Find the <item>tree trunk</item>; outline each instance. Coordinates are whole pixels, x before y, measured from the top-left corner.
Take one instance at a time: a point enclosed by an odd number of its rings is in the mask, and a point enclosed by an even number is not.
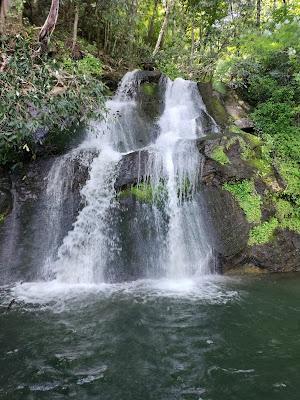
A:
[[[256,24],[259,28],[260,27],[261,21],[261,0],[257,0],[257,7]]]
[[[160,48],[167,30],[170,16],[171,12],[175,2],[175,0],[169,0],[168,5],[167,3],[166,10],[164,20],[158,37],[155,48],[152,54],[153,58],[156,55]]]
[[[195,27],[194,14],[192,17],[191,35],[191,46],[190,61],[190,65],[192,66],[194,59],[195,42]]]
[[[154,6],[153,13],[152,13],[148,28],[147,40],[150,44],[153,38],[154,28],[154,22],[156,18],[158,9],[158,0],[154,0]]]
[[[59,6],[59,0],[52,0],[52,1],[49,13],[47,18],[39,34],[38,40],[40,44],[40,49],[43,53],[47,48],[50,40],[50,38],[55,28],[58,16]]]
[[[75,12],[73,28],[73,32],[72,47],[72,52],[74,51],[77,41],[78,30],[79,12],[79,8],[77,4],[75,7]]]
[[[7,14],[9,10],[10,4],[10,0],[3,0],[1,1],[0,16],[0,33],[4,33],[5,31],[5,22]]]

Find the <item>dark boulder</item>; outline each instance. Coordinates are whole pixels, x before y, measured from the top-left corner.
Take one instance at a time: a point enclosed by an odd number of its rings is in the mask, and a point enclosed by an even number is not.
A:
[[[233,273],[238,274],[246,270],[258,272],[300,272],[300,235],[294,232],[287,230],[277,230],[274,239],[269,243],[246,247],[239,252],[228,257],[221,253],[220,260],[219,258],[221,270],[225,273]]]
[[[238,141],[232,140],[237,137],[234,135],[211,135],[197,140],[197,147],[204,158],[203,171],[202,169],[201,181],[205,183],[220,186],[231,180],[237,180],[248,179],[253,176],[254,170],[246,161],[242,159],[241,154],[242,149]],[[213,159],[213,154],[214,150],[219,147],[224,148],[227,154],[230,159],[230,163],[223,165]],[[233,143],[227,148],[230,139]]]
[[[240,118],[235,121],[235,125],[242,130],[250,133],[254,131],[254,123],[248,118]]]
[[[223,130],[227,126],[229,121],[228,118],[228,114],[225,108],[224,99],[223,101],[222,95],[214,90],[211,83],[207,82],[200,82],[197,84],[200,93],[202,97],[204,103],[209,114]]]
[[[246,248],[249,235],[250,225],[247,221],[244,213],[232,195],[227,191],[223,190],[221,186],[215,186],[205,183],[202,188],[202,192],[204,197],[205,203],[207,227],[208,225],[211,230],[213,246],[215,254],[219,254],[223,260],[230,259],[241,252]]]
[[[201,190],[205,199],[207,223],[210,227],[214,253],[218,255],[219,270],[225,273],[264,272],[287,272],[300,270],[300,237],[298,233],[283,229],[277,229],[274,234],[274,238],[267,243],[251,246],[248,242],[250,229],[255,225],[247,221],[245,214],[233,196],[223,188],[225,182],[239,182],[243,180],[253,180],[256,191],[262,197],[261,209],[263,222],[275,216],[276,210],[273,204],[269,203],[268,193],[273,190],[284,190],[284,185],[277,171],[273,170],[273,182],[271,186],[267,185],[259,176],[256,169],[250,165],[242,156],[242,150],[239,140],[234,140],[235,135],[227,135],[211,136],[198,139],[197,144],[199,150],[203,157],[202,174],[200,178]],[[224,149],[230,161],[224,165],[214,160],[214,150],[218,147]]]
[[[227,134],[225,135],[211,135],[203,138],[197,139],[196,143],[202,158],[202,167],[198,187],[205,210],[205,223],[208,229],[214,253],[218,260],[219,271],[224,273],[261,272],[297,271],[300,267],[300,235],[291,231],[279,229],[275,231],[274,239],[265,244],[249,246],[249,238],[250,230],[256,225],[248,221],[238,202],[230,192],[224,189],[224,183],[237,183],[245,180],[254,182],[256,193],[261,196],[261,206],[262,222],[267,221],[274,217],[276,213],[276,209],[269,199],[270,190],[283,190],[282,181],[276,178],[278,174],[273,171],[271,187],[260,176],[257,170],[243,155],[243,139],[239,135]],[[147,179],[153,158],[152,150],[143,149],[123,156],[119,163],[118,175],[114,185],[117,192],[138,184],[141,181]],[[228,158],[228,162],[222,164],[214,159],[214,152],[215,148],[221,148]],[[126,204],[131,207],[129,202],[126,197]],[[248,142],[249,146],[254,144]]]
[[[125,189],[136,184],[146,178],[147,172],[147,167],[149,160],[149,151],[145,149],[140,150],[132,152],[127,154],[123,156],[118,165],[118,173],[117,177],[115,181],[115,188],[117,192]]]

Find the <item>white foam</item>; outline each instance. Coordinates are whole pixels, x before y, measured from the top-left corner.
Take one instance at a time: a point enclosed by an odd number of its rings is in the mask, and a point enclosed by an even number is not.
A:
[[[141,298],[145,300],[150,300],[154,298],[164,298],[181,299],[185,301],[196,301],[221,304],[237,300],[239,296],[238,292],[228,287],[233,282],[227,278],[220,277],[211,275],[207,275],[198,280],[186,279],[177,280],[163,279],[153,280],[147,279],[111,284],[104,283],[100,284],[67,284],[55,280],[48,282],[28,282],[16,284],[10,291],[11,295],[15,298],[18,303],[38,305],[47,305],[58,311],[63,311],[66,304],[81,303],[85,298],[88,299],[93,295],[93,301],[97,301],[106,298],[117,295],[122,297]]]

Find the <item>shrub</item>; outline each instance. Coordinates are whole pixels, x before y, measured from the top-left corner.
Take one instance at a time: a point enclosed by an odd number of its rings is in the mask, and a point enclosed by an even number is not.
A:
[[[276,218],[272,218],[272,219],[252,228],[250,232],[248,243],[250,246],[255,245],[267,243],[273,239],[275,230],[278,226],[278,221]]]
[[[93,57],[81,60],[74,69],[66,71],[69,61],[65,64],[61,65],[55,60],[46,57],[41,59],[35,55],[31,39],[18,36],[1,39],[2,55],[7,61],[7,65],[0,74],[0,129],[1,133],[0,142],[0,165],[11,165],[23,159],[26,152],[28,156],[35,154],[35,133],[46,128],[52,133],[59,132],[63,135],[69,127],[74,127],[87,121],[92,117],[100,114],[100,105],[103,104],[105,87],[101,82],[93,76],[96,71],[100,71],[100,63]]]
[[[261,198],[257,193],[255,189],[254,184],[252,181],[245,180],[237,183],[225,183],[223,188],[231,193],[232,193],[245,213],[247,218],[248,222],[253,223],[259,223],[261,219]]]
[[[225,165],[230,163],[230,161],[227,155],[224,151],[224,148],[221,146],[216,146],[213,150],[212,155],[211,153],[211,158],[216,161],[222,165]]]

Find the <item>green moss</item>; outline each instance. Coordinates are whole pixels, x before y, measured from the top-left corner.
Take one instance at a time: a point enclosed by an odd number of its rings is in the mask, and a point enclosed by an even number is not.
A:
[[[222,82],[218,80],[213,80],[213,89],[221,94],[226,95],[227,91],[227,89],[226,85]]]
[[[5,214],[1,213],[0,214],[0,225],[4,223],[5,218]]]
[[[272,167],[268,161],[264,159],[260,158],[252,158],[248,160],[250,165],[256,169],[259,175],[263,177],[266,176],[270,176],[272,173]]]
[[[133,196],[135,198],[139,201],[145,203],[154,203],[159,204],[165,200],[166,194],[166,190],[164,184],[160,183],[157,187],[153,187],[149,182],[142,182],[137,185],[133,185],[126,189],[119,192],[118,195],[119,198],[125,198],[129,196]]]
[[[210,101],[210,104],[208,109],[210,113],[214,118],[218,124],[218,125],[223,126],[227,126],[228,122],[228,115],[226,110],[224,106],[218,97],[214,95],[213,95],[209,97]]]
[[[300,233],[300,205],[296,204],[292,204],[292,203],[286,200],[282,199],[276,199],[276,202],[274,202],[276,207],[276,215],[280,223],[280,227],[282,228],[291,230]]]
[[[263,222],[263,223],[252,228],[250,232],[248,243],[251,246],[259,244],[264,244],[270,242],[274,237],[275,229],[278,227],[279,223],[277,219],[273,218],[268,221]]]
[[[156,85],[152,83],[145,83],[141,85],[142,89],[144,93],[145,94],[149,96],[152,96],[156,94],[157,89],[157,85]]]
[[[146,202],[148,203],[153,201],[153,191],[152,187],[149,183],[145,182],[142,182],[135,186],[132,186],[118,193],[118,197],[120,198],[124,198],[129,196],[133,196],[134,197],[138,200],[142,202]]]
[[[279,161],[278,164],[279,169],[280,173],[284,180],[287,186],[286,185],[285,193],[291,195],[296,196],[300,196],[300,170],[299,166],[300,165],[295,162]]]
[[[259,223],[261,219],[261,198],[257,193],[255,189],[254,184],[252,181],[245,180],[240,182],[234,183],[225,183],[223,187],[228,191],[234,196],[245,213],[247,218],[248,222],[253,223]]]
[[[151,185],[143,182],[136,186],[133,186],[131,189],[131,194],[139,200],[139,201],[144,202],[152,202],[153,196],[153,191]]]
[[[216,146],[213,150],[212,155],[211,153],[211,158],[216,161],[222,165],[230,164],[230,161],[228,157],[224,151],[224,148],[221,146]]]
[[[248,133],[242,132],[240,136],[235,136],[230,139],[226,145],[227,150],[228,149],[237,142],[238,142],[241,148],[241,158],[249,163],[252,167],[256,169],[258,175],[262,177],[267,177],[272,175],[272,166],[269,160],[265,158],[261,157],[261,139],[254,135]]]
[[[238,127],[233,123],[232,123],[229,128],[230,132],[234,134],[243,135],[244,132]]]
[[[261,145],[262,144],[262,140],[258,136],[251,134],[247,132],[241,131],[241,135],[247,140],[252,147],[256,147]]]

